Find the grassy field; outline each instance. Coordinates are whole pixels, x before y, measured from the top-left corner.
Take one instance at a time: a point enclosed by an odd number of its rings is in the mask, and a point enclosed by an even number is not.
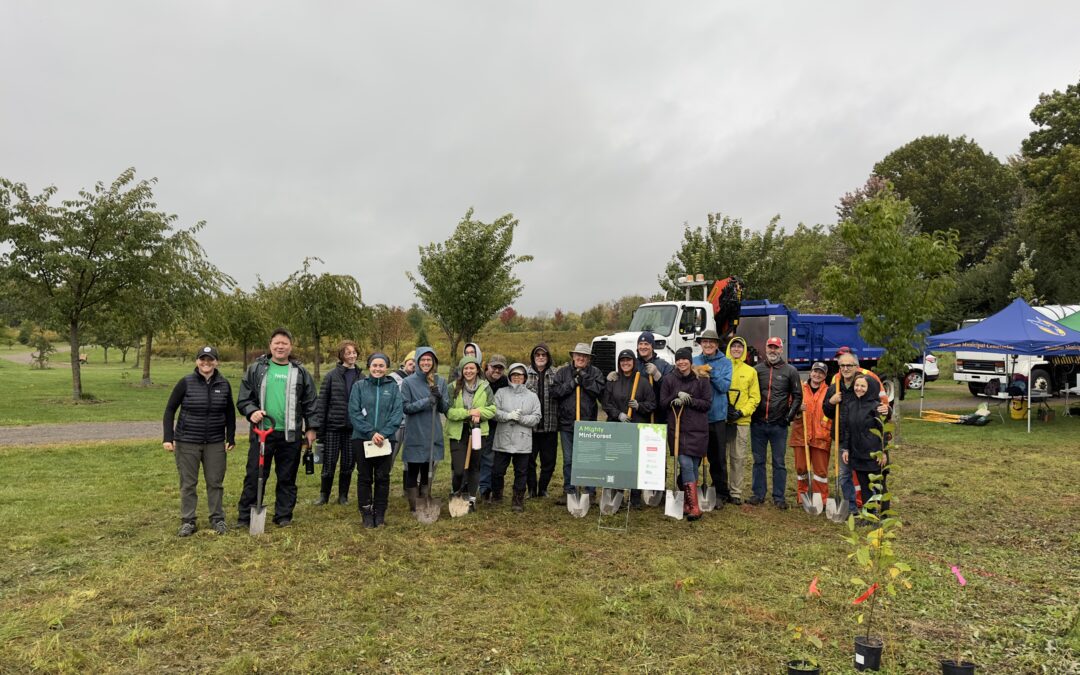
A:
[[[599,531],[594,511],[580,521],[548,503],[529,502],[525,515],[515,516],[507,506],[425,527],[411,519],[395,487],[386,529],[361,530],[354,505],[314,507],[318,478],[301,475],[295,526],[256,539],[236,530],[221,538],[203,529],[190,539],[177,539],[178,490],[173,459],[152,442],[0,449],[0,506],[5,564],[0,569],[0,671],[71,672],[705,672],[776,673],[797,651],[785,637],[789,622],[804,626],[826,642],[819,656],[827,672],[851,672],[851,640],[856,631],[852,564],[839,527],[796,510],[728,508],[692,523],[667,520],[655,509],[632,513],[629,533]],[[1080,655],[1080,536],[1076,524],[1080,498],[1070,479],[1080,471],[1080,419],[1061,417],[1026,436],[1017,422],[976,428],[906,423],[907,446],[894,455],[900,470],[890,483],[897,507],[907,518],[898,549],[914,568],[913,585],[882,617],[887,672],[929,673],[959,645],[989,673],[1077,672]],[[225,493],[229,523],[233,523],[244,461],[243,450],[231,453]],[[962,593],[948,569],[958,563],[971,583]],[[817,574],[823,598],[806,598],[807,585]],[[446,469],[442,466],[436,492],[448,490]]]

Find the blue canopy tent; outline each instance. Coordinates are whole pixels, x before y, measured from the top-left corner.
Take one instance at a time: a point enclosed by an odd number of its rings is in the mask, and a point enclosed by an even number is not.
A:
[[[1016,299],[1008,307],[978,323],[963,329],[928,337],[925,351],[967,351],[1011,354],[1017,356],[1049,356],[1080,355],[1080,333],[1045,317],[1021,299]],[[1031,429],[1031,386],[1027,390],[1028,405],[1027,412],[1028,433]]]

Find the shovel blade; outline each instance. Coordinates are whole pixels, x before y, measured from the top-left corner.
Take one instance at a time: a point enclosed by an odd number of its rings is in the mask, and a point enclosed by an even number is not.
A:
[[[644,504],[651,507],[655,507],[659,505],[663,499],[664,495],[664,490],[642,490],[642,500]]]
[[[619,511],[623,498],[623,490],[605,489],[602,490],[599,508],[603,515],[613,515]]]
[[[683,491],[670,491],[666,491],[665,508],[665,516],[681,520],[685,517],[683,512],[685,495]]]
[[[260,535],[264,533],[266,516],[266,506],[259,508],[251,506],[249,518],[249,535]]]
[[[590,495],[587,492],[579,494],[567,494],[567,508],[569,513],[573,516],[579,518],[586,516],[590,508]]]
[[[826,506],[826,516],[830,521],[838,523],[846,522],[849,514],[848,504],[843,500],[839,498],[828,499]]]
[[[467,498],[460,495],[455,495],[450,498],[448,505],[449,514],[454,518],[461,517],[469,513],[469,501]]]
[[[418,500],[415,516],[418,521],[423,524],[434,524],[439,518],[441,510],[441,500],[430,498]]]
[[[711,512],[716,508],[717,502],[717,497],[715,487],[710,486],[703,491],[699,500],[699,505],[702,511],[707,512]]]

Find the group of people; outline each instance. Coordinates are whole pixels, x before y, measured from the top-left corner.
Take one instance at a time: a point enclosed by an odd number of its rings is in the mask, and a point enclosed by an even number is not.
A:
[[[323,460],[318,505],[328,504],[337,475],[338,503],[347,505],[354,468],[358,473],[357,503],[364,528],[385,525],[393,463],[400,453],[403,465],[402,484],[411,510],[430,496],[435,470],[445,457],[444,436],[449,442],[452,493],[468,500],[470,512],[479,503],[502,503],[507,471],[512,464],[511,509],[524,512],[526,499],[547,497],[561,440],[563,483],[557,504],[580,489],[572,484],[575,421],[596,421],[602,408],[609,422],[667,424],[669,451],[678,457],[676,483],[685,492],[684,513],[690,521],[700,518],[699,488],[715,487],[718,506],[743,503],[744,471],[748,448],[754,458],[748,505],[765,504],[768,483],[765,458],[771,449],[772,502],[786,510],[786,448],[795,448],[798,494],[813,491],[827,498],[830,447],[837,440],[841,455],[840,487],[854,512],[862,502],[861,488],[886,466],[881,420],[889,408],[876,375],[859,367],[855,353],[838,353],[839,371],[829,385],[827,365],[815,362],[806,383],[782,357],[782,338],[769,338],[763,360],[752,366],[744,338],[730,338],[724,351],[717,332],[707,329],[698,339],[702,353],[679,349],[672,364],[657,355],[652,332],[640,333],[636,349],[619,352],[615,370],[605,375],[592,362],[591,347],[583,342],[570,351],[570,363],[556,369],[547,344],[535,345],[526,366],[494,353],[485,363],[479,344],[468,343],[449,380],[438,374],[439,358],[431,347],[417,347],[395,371],[388,356],[378,351],[366,359],[366,377],[358,365],[359,347],[346,339],[337,350],[338,361],[317,390],[310,374],[292,355],[293,335],[280,327],[271,334],[268,352],[246,368],[234,408],[230,383],[218,370],[218,352],[210,345],[198,350],[194,372],[179,380],[164,412],[164,449],[174,453],[180,478],[181,537],[195,533],[199,465],[203,467],[211,529],[226,533],[223,497],[225,455],[235,444],[236,410],[252,425],[271,430],[262,445],[252,433],[236,526],[247,528],[260,477],[275,469],[274,524],[290,526],[297,497],[296,480],[303,446],[321,442]],[[630,507],[642,506],[641,493],[631,490]]]

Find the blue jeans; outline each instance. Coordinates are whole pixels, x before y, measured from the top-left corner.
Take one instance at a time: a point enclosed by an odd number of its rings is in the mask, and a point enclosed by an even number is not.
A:
[[[751,440],[751,447],[753,458],[752,481],[752,494],[758,500],[764,500],[767,487],[765,466],[767,446],[771,446],[772,462],[772,479],[773,483],[772,500],[777,503],[785,501],[786,475],[785,457],[788,426],[783,424],[752,422],[750,426]]]
[[[572,469],[573,447],[574,431],[559,431],[562,449],[563,487],[565,494],[577,493],[572,483]],[[591,495],[595,495],[595,487],[589,487],[584,489]]]
[[[849,464],[843,460],[843,456],[841,452],[839,467],[839,476],[841,491],[849,506],[850,513],[858,513],[856,502],[855,486],[852,477],[852,471]]]
[[[683,454],[678,456],[680,471],[680,484],[685,485],[698,482],[699,477],[699,471],[702,459],[698,457],[694,457]]]
[[[480,494],[490,492],[492,487],[492,477],[494,462],[494,452],[493,448],[494,432],[494,427],[487,436],[482,437],[482,443],[480,451],[479,480],[478,489]]]

